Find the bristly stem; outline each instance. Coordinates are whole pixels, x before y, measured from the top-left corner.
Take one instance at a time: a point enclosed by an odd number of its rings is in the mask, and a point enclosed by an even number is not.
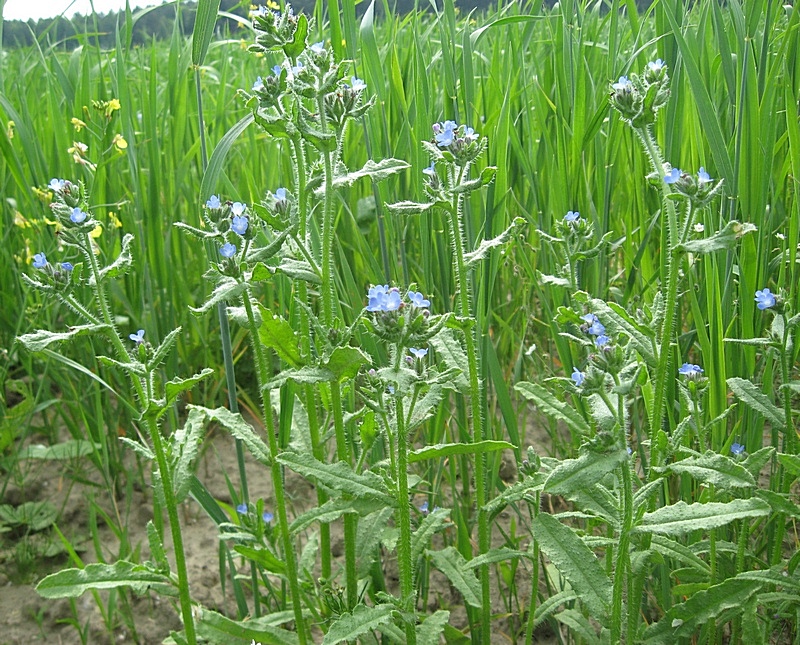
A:
[[[269,379],[267,360],[265,349],[258,336],[258,327],[256,323],[250,298],[249,288],[241,295],[246,314],[255,358],[257,379],[262,401],[263,412],[270,455],[270,467],[275,496],[276,512],[278,516],[278,529],[282,543],[293,610],[300,645],[307,643],[307,634],[298,579],[298,574],[294,548],[289,530],[282,469],[277,459],[279,452],[276,436],[270,393],[266,385]]]

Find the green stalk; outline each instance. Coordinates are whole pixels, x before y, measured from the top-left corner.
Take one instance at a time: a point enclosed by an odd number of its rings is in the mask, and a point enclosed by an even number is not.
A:
[[[159,428],[146,414],[143,418],[146,429],[152,443],[167,510],[174,550],[178,581],[179,600],[186,638],[189,645],[196,645],[196,636],[189,589],[187,568],[181,530],[171,477]],[[131,358],[120,338],[111,313],[97,262],[92,249],[90,237],[87,233],[82,251],[89,263],[95,283],[95,291],[103,321],[113,329],[110,337],[120,362],[128,362]],[[130,379],[143,411],[149,407],[150,398],[139,379],[131,375]]]
[[[397,397],[395,404],[397,432],[398,484],[398,519],[400,535],[397,547],[398,553],[398,563],[401,593],[401,599],[404,611],[413,615],[415,611],[414,600],[413,566],[411,560],[411,527],[409,501],[408,476],[408,441],[406,435],[405,423],[403,406],[401,397]],[[404,619],[406,643],[410,645],[416,645],[416,636],[415,623]]]
[[[531,596],[529,606],[529,614],[526,626],[525,641],[525,645],[532,645],[535,612],[536,608],[538,594],[539,574],[539,545],[534,536],[533,547],[533,569],[531,578],[532,582],[531,587]],[[534,513],[534,518],[538,514],[540,506],[540,491],[535,492],[535,504],[533,505]]]
[[[333,166],[330,151],[325,150],[323,154],[325,187],[323,203],[322,248],[322,277],[323,323],[329,329],[333,328],[334,312],[333,245],[334,231],[334,222],[332,205],[333,187]],[[355,550],[357,538],[357,515],[348,512],[344,518],[345,567],[347,600],[348,608],[352,610],[358,602],[357,576],[355,557]],[[350,464],[351,456],[345,431],[339,381],[334,380],[330,385],[336,441],[337,459]],[[317,102],[320,117],[321,129],[324,134],[328,131],[323,97],[319,96]]]
[[[278,515],[278,525],[284,553],[293,611],[300,645],[304,645],[307,641],[306,625],[303,615],[297,568],[294,550],[289,530],[284,489],[283,475],[280,464],[277,459],[279,452],[270,397],[270,390],[265,387],[269,377],[265,350],[258,337],[258,331],[250,299],[249,287],[242,295],[243,304],[247,315],[248,325],[255,357],[257,379],[262,401],[263,411],[270,454],[270,465],[276,503],[276,511]]]
[[[466,321],[470,315],[469,285],[465,257],[465,243],[460,215],[461,193],[454,194],[452,205],[448,212],[453,243],[456,277],[456,286],[459,296],[459,315]],[[470,388],[470,403],[473,428],[473,442],[484,441],[484,422],[481,407],[481,389],[478,368],[478,360],[474,333],[474,329],[465,330],[465,340]],[[478,455],[475,462],[476,499],[478,518],[478,545],[479,555],[486,553],[489,549],[489,530],[488,517],[484,508],[486,497],[485,489],[486,469],[486,455]],[[478,569],[481,585],[481,642],[485,645],[490,644],[491,606],[488,565],[484,564]],[[459,174],[457,186],[463,177],[465,168]]]

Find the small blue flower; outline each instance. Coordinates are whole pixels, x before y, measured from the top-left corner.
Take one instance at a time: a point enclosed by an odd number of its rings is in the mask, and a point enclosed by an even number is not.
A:
[[[653,72],[658,73],[664,68],[666,64],[663,60],[659,58],[654,61],[650,61],[647,65],[648,69]]]
[[[360,91],[365,90],[367,86],[365,81],[355,76],[351,76],[351,86],[352,90],[356,91]]]
[[[70,220],[74,223],[79,224],[84,222],[88,215],[84,212],[78,207],[74,207],[70,215]]]
[[[763,310],[774,307],[776,303],[775,295],[767,288],[756,292],[755,299],[758,309]]]
[[[574,382],[576,387],[581,387],[585,379],[585,373],[581,372],[576,368],[574,368],[571,377]]]
[[[219,251],[222,256],[226,258],[231,258],[237,251],[237,246],[231,243],[227,243],[220,247]]]
[[[690,377],[696,377],[701,375],[705,371],[698,365],[686,362],[678,369],[678,373]]]
[[[601,336],[605,334],[606,328],[599,320],[595,319],[591,324],[587,330],[587,334],[588,333],[595,336]]]
[[[271,70],[275,76],[279,76],[281,73],[282,69],[281,65],[280,65],[275,64],[271,69]]]
[[[282,201],[286,201],[287,197],[287,193],[286,188],[281,187],[276,190],[274,196],[275,200],[280,202]]]
[[[419,507],[420,512],[423,514],[427,514],[429,509],[429,503],[426,499]]]
[[[416,358],[422,360],[428,353],[428,349],[424,348],[419,349],[417,348],[409,348],[410,354]]]
[[[664,182],[668,184],[674,184],[679,180],[682,175],[682,170],[673,167],[670,172],[663,177]]]
[[[705,167],[700,167],[698,172],[698,176],[697,183],[701,185],[707,183],[714,181],[710,177],[708,173],[704,168]]]
[[[310,47],[311,51],[316,54],[320,54],[324,52],[324,41],[319,41],[321,42],[313,43]]]
[[[232,214],[236,216],[240,216],[244,213],[246,209],[246,205],[240,202],[234,202],[231,206],[231,210]]]
[[[263,80],[261,76],[258,76],[252,87],[252,91],[254,92],[258,92],[262,90],[263,90],[264,86]]]
[[[596,315],[592,313],[588,313],[581,317],[581,319],[590,325],[596,322],[600,322]]]
[[[630,80],[625,76],[621,76],[617,82],[612,84],[612,88],[616,91],[625,91],[632,88],[632,84]]]
[[[441,147],[446,147],[451,146],[455,138],[455,131],[457,127],[456,122],[448,120],[441,124],[437,123],[433,126],[435,142]]]
[[[300,73],[304,68],[304,63],[303,65],[302,61],[298,61],[296,65],[292,66],[291,70],[292,74],[296,75]]]
[[[418,308],[426,308],[430,306],[430,301],[424,298],[423,294],[420,292],[408,291],[408,297],[412,304],[413,305]]]
[[[263,520],[265,524],[270,524],[274,518],[273,514],[267,511],[264,511],[262,515],[262,520]]]
[[[63,189],[67,182],[62,179],[52,178],[48,186],[52,191],[57,192]]]
[[[432,164],[428,167],[423,169],[422,173],[430,177],[436,177],[435,163],[430,163]]]
[[[387,385],[387,390],[390,395],[394,395],[395,393],[395,387],[392,385]]]
[[[731,453],[735,456],[741,456],[745,451],[745,445],[734,442],[730,449]]]
[[[385,305],[384,311],[393,311],[399,309],[401,304],[401,299],[400,295],[399,290],[395,289],[391,289],[386,296],[384,301]]]
[[[576,211],[568,211],[564,218],[563,218],[565,222],[572,223],[577,222],[580,218],[580,213]]]
[[[611,343],[611,338],[603,334],[598,336],[595,340],[595,345],[599,348],[603,348]]]
[[[145,329],[139,329],[134,335],[133,333],[129,335],[129,339],[134,342],[137,346],[142,344],[145,342],[144,339]]]
[[[368,289],[368,300],[367,311],[373,312],[388,311],[393,311],[399,309],[401,302],[400,292],[397,288],[389,288],[388,285],[378,285]]]
[[[61,263],[61,269],[67,272],[71,272],[74,268],[74,266],[69,262],[65,262]]]
[[[248,228],[249,224],[248,218],[245,216],[234,216],[232,219],[231,229],[236,233],[243,236],[246,232]]]
[[[221,201],[217,195],[213,195],[206,201],[206,207],[210,209],[217,209],[221,208]]]
[[[238,514],[243,515],[247,515],[248,513],[248,506],[246,503],[242,503],[238,505],[237,504],[236,510]]]
[[[42,269],[48,264],[46,257],[44,253],[36,253],[33,258],[32,266],[37,269]]]

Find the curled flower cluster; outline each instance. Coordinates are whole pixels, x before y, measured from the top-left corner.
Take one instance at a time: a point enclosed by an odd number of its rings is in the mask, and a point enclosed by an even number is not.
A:
[[[621,76],[618,81],[612,83],[610,101],[613,107],[618,110],[623,119],[630,122],[632,126],[637,128],[646,126],[654,122],[658,110],[666,104],[670,93],[666,62],[660,59],[648,63],[642,75]]]
[[[665,183],[672,186],[678,193],[690,199],[696,208],[705,205],[720,189],[722,182],[713,180],[702,165],[696,176],[687,173],[676,167],[672,167],[667,164],[662,178]]]
[[[439,123],[434,123],[432,127],[434,143],[442,150],[451,153],[459,165],[465,165],[473,161],[482,152],[481,138],[470,126],[456,124],[452,119]]]

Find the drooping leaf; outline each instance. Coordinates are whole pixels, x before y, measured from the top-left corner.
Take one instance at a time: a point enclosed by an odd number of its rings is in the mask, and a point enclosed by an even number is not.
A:
[[[51,461],[72,460],[92,454],[101,448],[100,444],[82,440],[70,440],[49,446],[38,444],[32,444],[25,447],[17,453],[17,459],[21,460],[26,459],[44,460]]]
[[[81,336],[96,334],[105,334],[114,332],[109,325],[101,324],[98,325],[81,325],[72,327],[66,332],[54,332],[46,330],[41,330],[20,336],[16,339],[30,351],[35,352],[41,352],[52,344],[59,343]]]
[[[420,523],[419,527],[413,532],[411,539],[411,559],[412,563],[416,563],[417,559],[421,556],[429,545],[431,539],[434,534],[445,527],[451,512],[447,509],[434,509],[425,516]]]
[[[346,462],[338,462],[329,464],[318,461],[312,455],[289,452],[285,452],[278,456],[278,461],[303,476],[332,490],[342,494],[350,495],[357,499],[381,501],[388,506],[395,506],[395,499],[390,495],[382,478],[371,472],[355,473]]]
[[[514,446],[508,442],[491,440],[484,440],[484,441],[473,443],[458,443],[438,444],[424,447],[411,452],[408,456],[408,462],[413,463],[429,459],[433,459],[455,455],[476,454],[481,454],[508,449],[513,450]]]
[[[373,182],[381,181],[389,177],[410,167],[410,164],[404,161],[392,158],[387,158],[376,162],[369,159],[361,169],[336,176],[333,180],[333,187],[336,188],[350,186],[360,179],[366,177],[371,178]],[[314,192],[319,196],[324,195],[324,185]]]
[[[352,613],[344,613],[332,623],[328,632],[323,639],[323,645],[333,645],[347,641],[355,641],[357,637],[363,634],[391,621],[395,607],[390,604],[381,604],[374,606],[358,605]]]
[[[638,525],[633,528],[634,532],[655,533],[666,535],[679,535],[695,530],[707,530],[720,527],[738,519],[768,515],[770,511],[769,505],[761,499],[755,498],[748,499],[735,499],[728,502],[716,502],[687,504],[681,501],[645,514]]]
[[[773,403],[769,399],[755,384],[748,380],[736,377],[732,377],[726,380],[728,385],[735,395],[751,408],[773,424],[781,427],[785,425],[786,421],[784,412]]]
[[[496,496],[489,502],[485,506],[486,511],[492,514],[499,512],[509,504],[516,502],[522,499],[527,495],[542,490],[546,478],[546,474],[542,472],[538,472],[533,475],[525,478],[523,481],[515,483],[504,490],[501,494]]]
[[[524,557],[528,557],[527,552],[510,549],[505,547],[491,549],[485,553],[477,556],[468,562],[466,566],[471,569],[477,568],[486,564],[492,564],[508,560],[515,560]]]
[[[467,566],[467,562],[454,546],[450,546],[438,551],[428,550],[427,554],[436,568],[442,572],[462,595],[466,603],[477,608],[481,608],[481,590],[479,581]]]
[[[319,506],[315,506],[299,516],[292,523],[289,530],[293,534],[305,530],[315,522],[329,523],[348,513],[365,514],[384,508],[382,502],[371,500],[354,500],[332,499]]]
[[[487,257],[493,249],[499,248],[510,242],[521,230],[526,224],[525,218],[520,217],[516,217],[508,228],[495,238],[482,240],[477,248],[473,251],[465,255],[465,260],[467,267],[473,266]]]
[[[189,307],[193,313],[198,315],[206,313],[219,303],[234,299],[244,292],[247,287],[246,283],[238,281],[230,277],[222,277],[212,293],[203,305],[199,308]]]
[[[534,628],[557,611],[560,606],[570,603],[578,599],[576,592],[572,589],[566,589],[550,596],[537,606],[534,615]]]
[[[730,220],[723,229],[706,238],[687,241],[678,246],[683,250],[697,254],[705,254],[733,248],[738,242],[741,237],[757,230],[757,227],[751,223],[742,223],[735,220]]]
[[[289,323],[281,317],[271,312],[259,303],[259,309],[261,313],[261,321],[258,332],[261,344],[274,350],[280,359],[287,363],[291,368],[298,368],[304,364],[300,352],[297,334]]]
[[[719,488],[727,490],[739,488],[749,488],[757,486],[755,480],[745,467],[730,458],[708,450],[706,453],[700,456],[694,456],[675,462],[664,468],[657,468],[658,473],[668,471],[678,474],[687,474],[699,481],[714,485]]]
[[[630,458],[626,450],[622,449],[609,453],[600,453],[592,451],[584,452],[579,458],[562,461],[550,474],[545,483],[544,490],[553,494],[566,495],[592,486],[598,482],[610,472]]]
[[[385,534],[390,529],[389,520],[393,512],[392,507],[385,507],[361,518],[358,523],[356,542],[356,564],[357,574],[359,578],[367,577],[374,561],[378,553],[377,549]]]
[[[173,477],[174,494],[176,503],[181,503],[188,495],[196,459],[205,428],[206,422],[206,416],[203,410],[199,408],[190,408],[187,419],[183,426],[172,435]]]
[[[241,440],[255,458],[265,466],[269,466],[271,462],[269,447],[258,435],[250,424],[238,413],[234,413],[222,406],[215,409],[201,408],[209,419],[216,421],[226,429],[236,438]],[[196,407],[189,405],[190,410]]]
[[[710,566],[689,548],[672,538],[665,535],[654,534],[651,538],[651,547],[665,557],[674,559],[683,564],[694,568],[703,576],[710,574]]]
[[[150,587],[156,587],[160,593],[167,593],[173,585],[168,576],[154,571],[145,566],[122,560],[113,564],[97,563],[89,564],[83,569],[65,569],[44,578],[36,587],[37,593],[46,598],[59,598],[78,597],[88,590],[108,589],[130,586],[137,594],[143,593]]]
[[[440,636],[443,632],[449,620],[450,611],[441,609],[429,615],[416,627],[417,637],[417,645],[439,645],[440,641]]]
[[[100,280],[104,280],[107,278],[114,278],[125,274],[132,266],[133,260],[131,252],[131,245],[134,238],[133,234],[125,234],[122,241],[122,247],[120,253],[113,263],[99,270],[99,276]],[[87,283],[91,286],[95,286],[95,281],[94,276],[90,275]]]
[[[612,590],[612,584],[593,552],[586,545],[573,531],[548,513],[539,513],[533,520],[533,535],[538,540],[541,551],[547,556],[576,592],[587,609],[600,623],[605,623],[609,609]]]
[[[536,405],[543,414],[555,420],[562,421],[574,432],[580,435],[587,435],[590,430],[589,425],[577,411],[567,403],[560,400],[548,389],[538,384],[529,382],[521,382],[516,385],[515,389]]]
[[[197,634],[212,643],[224,643],[228,645],[249,645],[254,640],[262,645],[299,645],[298,634],[272,626],[270,616],[266,616],[259,618],[249,618],[244,621],[235,621],[209,609],[201,608],[199,612],[199,617],[196,623]]]
[[[393,215],[416,215],[426,212],[436,205],[433,203],[419,203],[408,201],[402,201],[391,204],[387,204],[386,207],[389,213]]]

